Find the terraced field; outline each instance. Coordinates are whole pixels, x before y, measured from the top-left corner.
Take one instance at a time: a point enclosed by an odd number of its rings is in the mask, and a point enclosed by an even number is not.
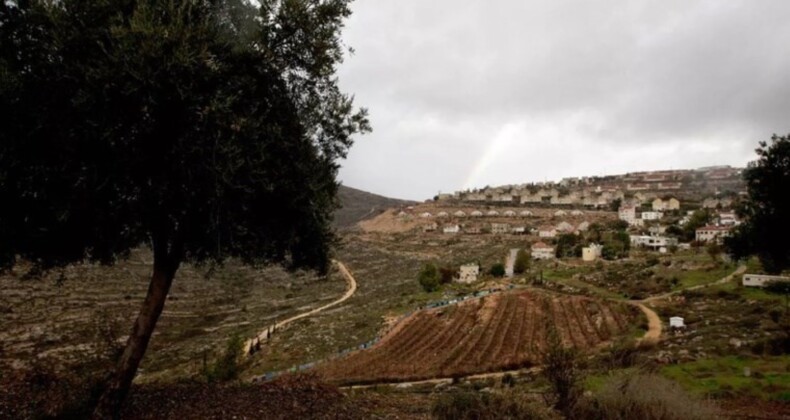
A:
[[[414,380],[472,374],[511,369],[538,364],[542,353],[546,349],[549,325],[554,325],[563,343],[587,351],[595,348],[628,331],[640,315],[637,309],[625,305],[577,296],[554,295],[536,291],[518,291],[473,300],[449,307],[416,312],[398,325],[373,348],[355,353],[320,367],[319,372],[328,379],[340,383],[369,383]]]
[[[251,336],[263,326],[333,301],[345,291],[346,283],[341,275],[334,273],[328,281],[306,273],[288,273],[276,267],[253,269],[230,261],[225,266],[216,268],[211,276],[206,277],[207,267],[200,268],[185,264],[179,272],[141,368],[141,379],[146,380],[189,377],[200,371],[204,356],[210,360],[223,350],[230,335]],[[111,267],[81,264],[50,272],[39,279],[21,279],[23,270],[0,275],[0,371],[4,365],[22,366],[38,358],[47,357],[65,365],[92,358],[110,339],[122,344],[147,289],[151,266],[150,251],[138,250],[129,259]]]

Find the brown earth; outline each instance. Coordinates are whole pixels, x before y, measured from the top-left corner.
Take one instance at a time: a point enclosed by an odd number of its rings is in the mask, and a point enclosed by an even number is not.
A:
[[[419,311],[407,319],[370,350],[357,352],[346,357],[319,367],[318,372],[330,381],[347,384],[406,381],[442,377],[460,376],[536,365],[546,347],[548,331],[546,325],[554,324],[563,343],[585,350],[595,348],[628,330],[639,315],[635,307],[577,296],[557,296],[535,291],[518,291],[472,300],[448,307]]]

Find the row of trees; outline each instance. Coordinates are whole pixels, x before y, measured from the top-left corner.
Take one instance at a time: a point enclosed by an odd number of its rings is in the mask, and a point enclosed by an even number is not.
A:
[[[337,204],[337,161],[345,157],[354,134],[369,130],[365,109],[356,109],[351,98],[340,90],[335,73],[345,51],[339,35],[349,12],[349,0],[296,1],[258,0],[255,5],[245,0],[17,0],[0,1],[0,200],[0,268],[9,269],[22,257],[39,271],[87,260],[110,265],[143,243],[152,247],[154,263],[149,289],[111,381],[95,412],[97,418],[116,416],[146,350],[176,273],[183,262],[220,264],[231,256],[250,264],[277,263],[327,272],[335,236],[329,224]]]

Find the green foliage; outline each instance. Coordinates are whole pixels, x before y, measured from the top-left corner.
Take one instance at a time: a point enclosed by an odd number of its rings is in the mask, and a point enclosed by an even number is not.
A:
[[[557,239],[556,249],[555,253],[557,258],[572,257],[581,257],[582,249],[580,236],[573,234],[562,234]]]
[[[655,374],[637,374],[624,377],[617,377],[610,380],[590,400],[586,400],[579,404],[574,414],[573,418],[620,419],[657,419],[674,420],[697,419],[701,420],[714,418],[714,411],[704,403],[686,393],[677,383]]]
[[[522,274],[528,270],[530,265],[530,257],[524,249],[519,249],[516,256],[513,269],[515,274]]]
[[[452,283],[453,279],[458,276],[458,270],[454,268],[450,267],[441,267],[439,270],[440,276],[440,280],[441,284],[447,284]]]
[[[337,0],[319,3],[264,1],[260,10],[239,0],[208,2],[176,1],[171,2],[110,0],[85,2],[35,0],[3,4],[0,14],[0,112],[5,117],[0,129],[0,199],[5,204],[0,211],[0,265],[9,267],[18,255],[44,268],[90,259],[108,264],[138,245],[153,242],[158,264],[174,270],[181,261],[222,261],[235,255],[248,262],[283,262],[295,267],[327,268],[333,236],[329,223],[336,205],[338,159],[345,156],[353,134],[368,129],[365,112],[354,110],[350,97],[340,92],[334,72],[343,50],[338,33],[349,11],[347,1]]]
[[[504,264],[500,263],[495,263],[497,264],[493,264],[489,270],[489,274],[495,277],[496,277],[500,278],[504,276],[506,272]]]
[[[547,342],[548,346],[543,358],[543,369],[542,374],[549,383],[554,399],[553,404],[554,408],[569,417],[582,394],[583,372],[580,365],[579,353],[575,348],[564,346],[554,326],[550,324]]]
[[[521,395],[508,391],[504,392],[490,393],[467,391],[461,391],[442,394],[435,402],[432,411],[434,418],[441,420],[476,420],[521,419],[555,419],[559,417],[545,407],[533,402]]]
[[[224,382],[237,379],[240,371],[239,361],[243,355],[243,349],[244,343],[241,337],[237,333],[228,339],[225,351],[222,356],[211,365],[206,367],[204,371],[204,375],[209,382]]]
[[[748,197],[738,211],[745,222],[735,228],[731,237],[725,239],[725,244],[730,254],[736,259],[742,259],[752,255],[757,255],[766,271],[770,273],[778,273],[790,267],[790,243],[786,240],[790,234],[790,196],[787,192],[790,184],[790,136],[781,136],[773,135],[771,144],[760,142],[757,152],[758,160],[749,164],[743,175],[747,185]]]
[[[779,295],[783,295],[785,298],[785,307],[786,313],[788,309],[788,305],[790,298],[790,281],[771,281],[766,284],[764,288],[766,292]]]
[[[418,281],[422,288],[427,292],[432,292],[438,290],[441,284],[441,280],[439,272],[437,268],[434,264],[428,264],[424,265],[418,275]]]
[[[682,226],[679,237],[682,242],[690,242],[695,240],[696,236],[696,230],[707,225],[711,222],[712,214],[706,209],[701,209],[696,211],[690,216],[689,221]]]

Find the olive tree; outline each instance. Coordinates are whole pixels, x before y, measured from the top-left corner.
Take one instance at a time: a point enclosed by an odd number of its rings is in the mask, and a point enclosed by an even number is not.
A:
[[[181,263],[222,262],[231,256],[249,264],[278,263],[293,268],[328,269],[334,234],[329,224],[336,205],[338,159],[344,158],[354,134],[369,129],[365,111],[355,108],[351,98],[339,90],[335,73],[344,51],[339,32],[350,13],[348,0],[262,0],[256,6],[244,0],[61,0],[0,1],[0,199],[0,265],[7,269],[23,258],[40,271],[86,260],[110,265],[144,243],[151,247],[154,261],[149,288],[115,372],[95,411],[96,417],[116,416],[145,351]]]

